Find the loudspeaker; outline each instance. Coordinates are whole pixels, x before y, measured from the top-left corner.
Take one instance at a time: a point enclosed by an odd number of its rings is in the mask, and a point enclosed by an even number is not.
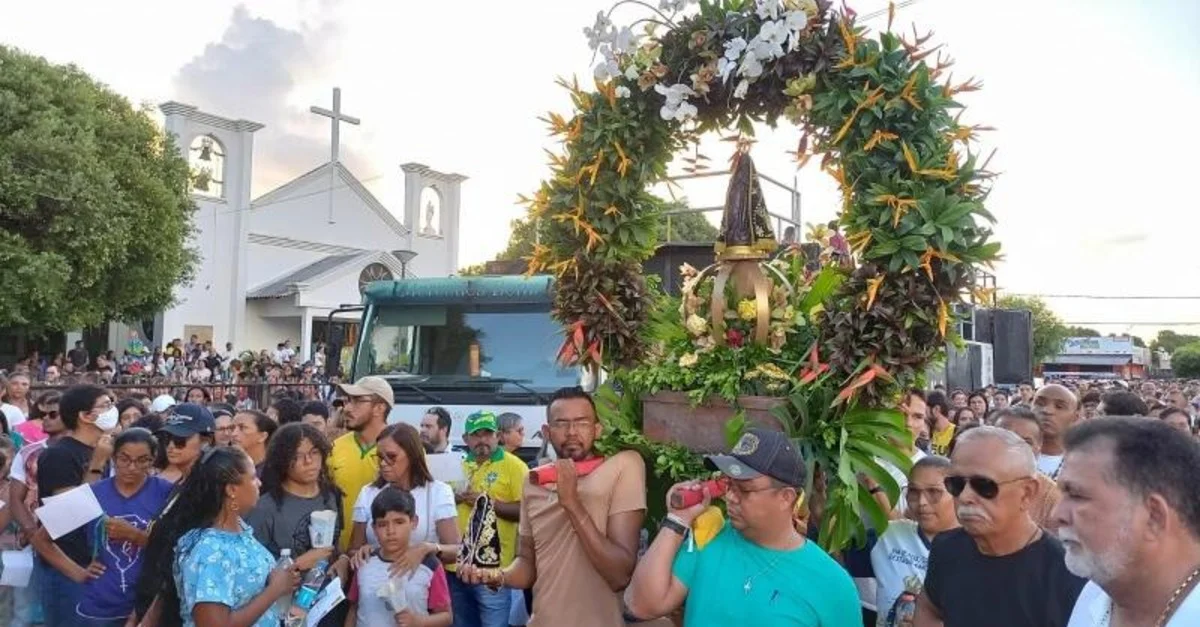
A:
[[[992,319],[991,329],[994,352],[993,359],[995,380],[997,384],[1015,385],[1025,380],[1031,380],[1033,371],[1032,347],[1033,343],[1032,328],[1032,313],[1026,310],[997,310],[990,311]]]
[[[645,274],[659,276],[662,280],[662,284],[664,291],[673,296],[679,296],[682,288],[682,280],[679,273],[679,267],[686,262],[698,270],[702,270],[715,262],[715,254],[713,244],[709,243],[678,243],[660,245],[654,255],[643,264]]]

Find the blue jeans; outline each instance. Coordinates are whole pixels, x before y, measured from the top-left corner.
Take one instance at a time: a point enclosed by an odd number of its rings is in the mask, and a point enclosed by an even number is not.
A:
[[[39,582],[41,589],[41,598],[46,626],[59,627],[87,627],[87,622],[76,614],[76,608],[83,595],[84,589],[83,585],[75,582],[47,564],[42,564],[46,567],[40,571],[42,576]]]
[[[483,585],[469,585],[462,582],[452,573],[448,573],[452,605],[454,627],[508,627],[512,595],[510,589],[504,588],[494,591]]]

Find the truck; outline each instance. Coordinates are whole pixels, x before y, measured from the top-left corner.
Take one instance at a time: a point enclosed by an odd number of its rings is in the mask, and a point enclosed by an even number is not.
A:
[[[527,460],[535,458],[543,445],[540,432],[546,421],[546,406],[555,389],[582,384],[582,369],[559,366],[555,359],[562,340],[561,328],[551,315],[554,281],[552,276],[477,276],[434,278],[409,278],[371,283],[364,289],[360,330],[350,363],[342,366],[350,382],[369,375],[384,377],[394,389],[395,404],[387,422],[391,424],[402,421],[416,426],[431,407],[443,407],[452,417],[450,444],[462,449],[464,420],[473,412],[486,409],[499,415],[510,412],[521,416],[526,436],[519,456]]]

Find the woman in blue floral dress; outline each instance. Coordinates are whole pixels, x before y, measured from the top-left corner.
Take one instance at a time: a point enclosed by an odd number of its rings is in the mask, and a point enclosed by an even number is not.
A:
[[[174,581],[175,586],[165,585],[141,624],[206,627],[233,624],[276,627],[281,619],[272,607],[276,600],[292,593],[300,581],[297,569],[273,570],[274,558],[255,538],[252,530],[240,517],[254,507],[259,493],[254,467],[249,457],[239,450],[229,447],[217,447],[206,450],[180,490],[180,496],[154,527],[147,551],[145,568],[150,568],[165,581]]]

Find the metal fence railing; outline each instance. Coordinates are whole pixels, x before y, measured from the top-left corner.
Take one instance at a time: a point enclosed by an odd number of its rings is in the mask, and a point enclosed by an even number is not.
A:
[[[168,394],[178,401],[199,400],[204,403],[228,403],[237,407],[263,409],[282,396],[288,396],[302,402],[312,400],[329,400],[333,388],[332,384],[321,382],[281,382],[219,383],[189,383],[150,381],[129,383],[96,383],[113,392],[118,399],[137,394],[144,394],[152,398]],[[70,386],[41,383],[36,383],[30,387],[30,396],[35,399],[47,391],[62,391]]]

